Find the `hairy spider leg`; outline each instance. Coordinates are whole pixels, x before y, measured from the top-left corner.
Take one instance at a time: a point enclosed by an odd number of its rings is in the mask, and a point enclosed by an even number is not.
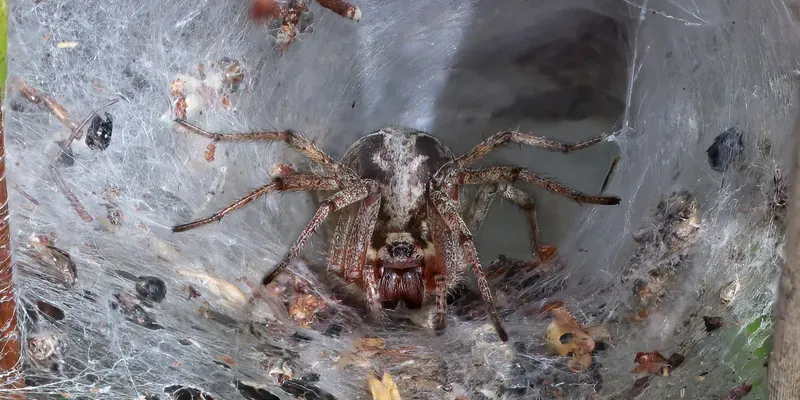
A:
[[[262,284],[267,285],[273,281],[289,264],[292,260],[298,256],[300,251],[313,233],[319,228],[328,215],[356,202],[360,201],[366,198],[370,195],[378,192],[378,185],[373,181],[364,179],[358,184],[343,189],[324,200],[313,217],[291,247],[288,253],[277,267],[263,278]]]
[[[540,245],[540,232],[538,227],[535,204],[528,193],[509,184],[505,183],[492,183],[490,184],[480,185],[473,201],[465,212],[464,217],[466,223],[471,232],[475,232],[480,229],[490,207],[498,194],[515,205],[525,213],[528,222],[530,234],[530,246],[534,257],[538,258],[538,261],[544,262],[553,251],[553,247]]]
[[[608,134],[599,135],[575,144],[570,144],[514,131],[504,131],[495,134],[488,138],[464,155],[456,159],[455,164],[462,168],[466,167],[484,158],[487,154],[500,148],[510,142],[529,145],[547,150],[567,153],[586,148],[601,142],[609,136]]]
[[[458,285],[467,265],[463,260],[463,254],[459,245],[459,235],[450,229],[444,219],[437,210],[436,204],[429,198],[428,205],[428,221],[430,234],[435,250],[430,272],[431,276],[426,279],[434,284],[432,290],[435,303],[431,320],[431,324],[434,330],[441,332],[446,328],[447,304],[447,295],[450,289]],[[454,200],[458,192],[453,190],[449,198]]]
[[[460,243],[463,248],[464,256],[464,261],[471,265],[482,297],[499,338],[504,342],[508,342],[508,335],[504,328],[496,309],[490,287],[487,280],[478,256],[474,241],[465,222],[458,211],[458,207],[442,190],[437,190],[431,193],[431,200],[435,206],[438,212],[451,231],[458,233]]]
[[[355,178],[355,175],[340,163],[328,155],[313,143],[302,135],[291,130],[279,131],[272,131],[241,133],[219,133],[209,132],[182,119],[175,119],[176,123],[194,133],[211,139],[215,141],[225,141],[229,142],[248,141],[283,141],[326,170],[326,171],[344,175],[351,178]]]
[[[366,287],[366,296],[367,304],[371,317],[378,321],[384,320],[384,314],[380,299],[378,283],[376,279],[375,266],[367,261],[367,252],[370,246],[373,234],[377,221],[381,203],[381,197],[380,193],[373,193],[364,200],[364,208],[357,223],[357,231],[355,236],[356,246],[352,249],[358,258],[354,262],[353,266],[363,266],[362,273],[362,278]]]
[[[210,217],[175,226],[172,229],[173,232],[182,232],[186,231],[215,222],[219,222],[224,216],[241,208],[258,198],[269,193],[278,192],[317,191],[329,191],[342,189],[341,184],[336,178],[321,177],[311,174],[294,174],[286,176],[274,178],[271,183],[265,185],[253,191],[247,195],[217,211]]]
[[[579,203],[583,203],[605,205],[616,205],[620,203],[621,199],[615,196],[595,196],[587,195],[548,179],[542,177],[524,168],[513,166],[496,166],[483,169],[473,170],[462,170],[456,174],[456,182],[452,182],[453,184],[464,185],[482,185],[502,182],[507,183],[514,183],[519,181],[531,183],[535,184],[551,192],[573,199]]]

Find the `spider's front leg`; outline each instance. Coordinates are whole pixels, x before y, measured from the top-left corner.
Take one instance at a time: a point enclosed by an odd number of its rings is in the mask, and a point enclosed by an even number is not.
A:
[[[460,214],[457,203],[445,193],[445,189],[438,185],[440,189],[433,191],[430,196],[431,201],[450,232],[456,235],[463,250],[463,260],[465,264],[471,265],[482,297],[499,338],[504,342],[508,341],[508,335],[496,310],[492,293],[481,264],[473,238],[464,220]],[[450,241],[445,244],[451,248],[445,249],[445,254],[456,254],[453,243]],[[450,187],[451,185],[447,184],[442,187]]]
[[[362,180],[352,186],[347,187],[324,200],[313,217],[291,247],[288,253],[277,267],[263,278],[262,284],[267,285],[273,281],[289,264],[292,260],[298,256],[300,251],[313,233],[320,227],[328,215],[356,202],[360,201],[375,193],[378,193],[378,186],[374,181],[366,180]]]

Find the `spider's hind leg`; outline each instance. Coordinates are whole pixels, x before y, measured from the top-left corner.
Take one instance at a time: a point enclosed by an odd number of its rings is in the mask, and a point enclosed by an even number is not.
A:
[[[525,213],[528,222],[530,235],[530,247],[534,258],[534,262],[546,262],[555,251],[555,248],[551,246],[542,246],[540,243],[540,232],[538,226],[535,206],[534,202],[529,194],[522,190],[517,188],[510,184],[501,182],[480,185],[473,201],[464,212],[464,218],[468,228],[472,232],[477,232],[481,227],[490,207],[498,195],[514,204]]]

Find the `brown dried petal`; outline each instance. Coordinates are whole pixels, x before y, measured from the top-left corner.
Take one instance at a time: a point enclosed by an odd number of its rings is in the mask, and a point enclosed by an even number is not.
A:
[[[545,338],[553,347],[556,352],[561,356],[576,355],[581,355],[590,353],[594,350],[595,342],[585,330],[567,310],[561,305],[550,310],[553,319],[546,329]]]
[[[399,391],[397,384],[393,380],[389,373],[385,373],[380,381],[374,376],[370,376],[368,379],[369,386],[372,394],[373,400],[402,400]]]
[[[634,361],[639,364],[632,372],[635,374],[646,372],[650,374],[660,374],[666,371],[668,375],[669,367],[666,357],[665,359],[657,350],[650,353],[641,352],[637,353]]]

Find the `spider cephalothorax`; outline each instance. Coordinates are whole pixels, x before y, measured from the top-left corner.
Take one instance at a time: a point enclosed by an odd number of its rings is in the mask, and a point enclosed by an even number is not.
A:
[[[287,257],[261,281],[267,285],[283,271],[328,216],[335,215],[328,253],[328,271],[345,284],[359,289],[372,316],[381,320],[384,308],[394,308],[402,302],[407,308],[419,308],[426,305],[434,306],[431,323],[436,330],[445,328],[447,292],[457,284],[467,268],[471,267],[489,314],[500,338],[505,342],[508,338],[494,306],[492,294],[482,268],[471,232],[478,227],[495,197],[499,194],[525,211],[531,231],[531,245],[536,258],[541,254],[534,204],[525,192],[512,186],[516,181],[529,182],[582,203],[613,205],[621,200],[617,197],[588,196],[516,166],[497,166],[481,169],[467,168],[490,152],[510,142],[530,145],[554,151],[568,152],[588,147],[603,140],[606,136],[598,136],[576,144],[567,144],[522,133],[508,131],[495,134],[461,157],[457,157],[437,139],[423,132],[403,127],[388,127],[363,137],[354,143],[340,161],[336,161],[303,136],[290,131],[231,134],[211,133],[178,119],[178,124],[200,135],[219,141],[266,140],[282,140],[322,168],[322,174],[293,173],[275,178],[269,183],[209,217],[172,228],[176,233],[221,220],[227,214],[268,193],[290,191],[310,191],[333,192],[322,203],[315,215],[291,247]],[[476,185],[479,189],[474,201],[462,211],[461,186]]]

